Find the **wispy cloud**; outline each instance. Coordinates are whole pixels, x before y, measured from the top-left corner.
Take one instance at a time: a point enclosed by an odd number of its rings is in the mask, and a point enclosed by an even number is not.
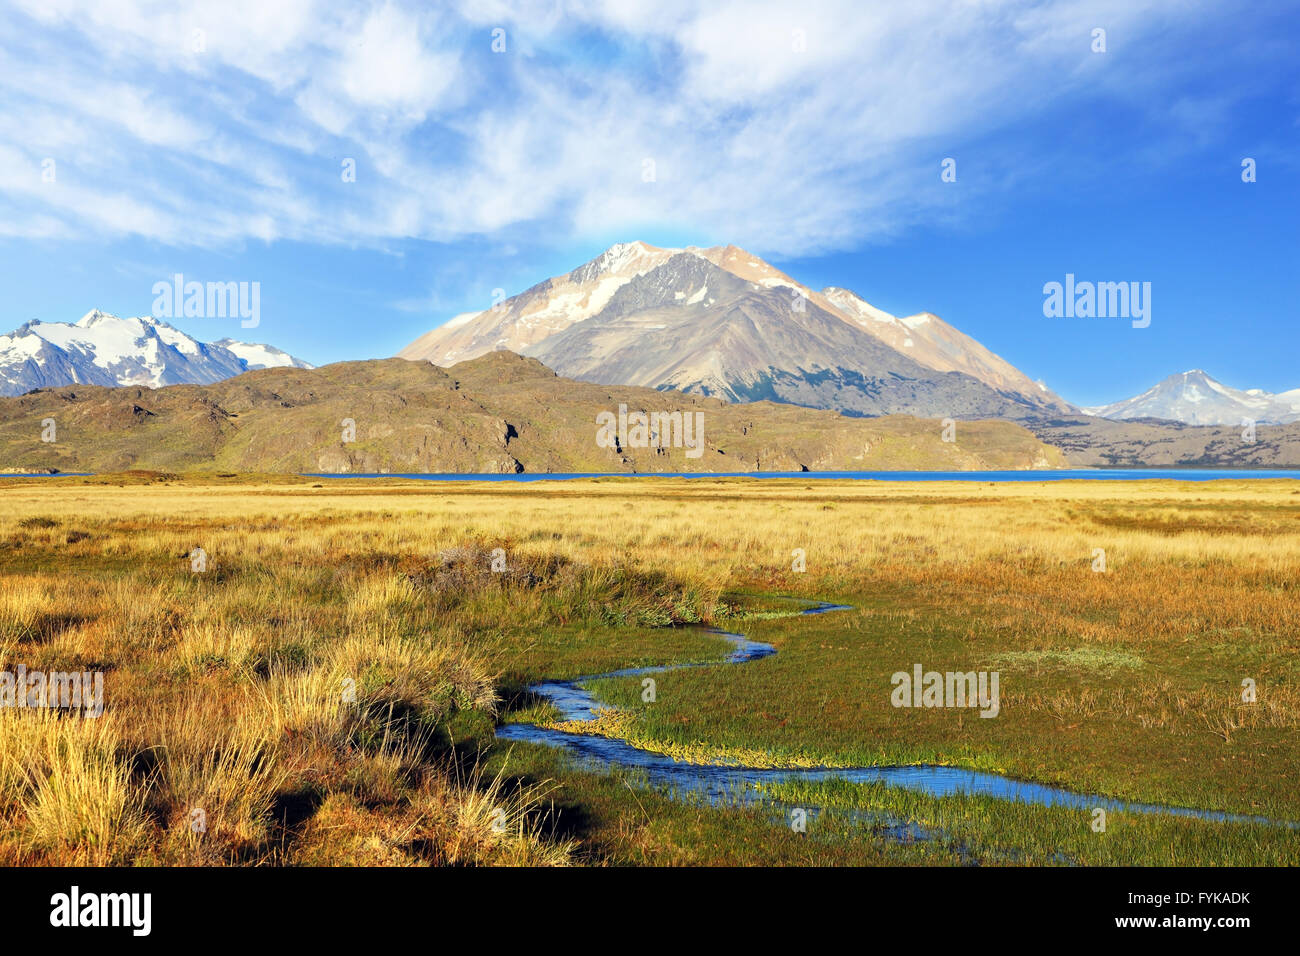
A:
[[[974,134],[1025,121],[1062,99],[1101,85],[1139,97],[1178,72],[1180,58],[1162,55],[1165,32],[1216,12],[1210,5],[1181,2],[912,3],[628,2],[466,4],[430,9],[421,4],[243,0],[210,3],[23,0],[0,15],[0,233],[11,236],[140,236],[170,244],[206,246],[282,239],[377,246],[408,238],[454,241],[540,224],[560,238],[660,228],[726,237],[765,253],[797,255],[850,246],[944,213],[938,163]],[[1106,28],[1113,52],[1101,58],[1090,50],[1090,32]],[[355,183],[340,175],[346,159],[356,161]],[[54,160],[55,181],[42,179],[43,161]],[[492,51],[497,28],[504,31],[505,52]]]

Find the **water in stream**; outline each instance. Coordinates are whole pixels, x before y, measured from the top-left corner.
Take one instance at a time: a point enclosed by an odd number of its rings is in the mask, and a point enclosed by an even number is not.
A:
[[[1014,779],[992,773],[942,766],[884,766],[780,769],[688,763],[636,747],[620,739],[572,733],[525,723],[512,723],[498,727],[497,738],[559,747],[575,757],[585,769],[598,772],[621,768],[640,771],[648,783],[679,797],[701,798],[714,805],[756,805],[783,806],[763,793],[762,785],[791,781],[817,782],[835,779],[855,783],[882,783],[939,797],[960,794],[979,795],[1036,805],[1065,807],[1088,812],[1100,807],[1106,810],[1189,817],[1224,823],[1278,824],[1269,818],[1189,808],[1127,802]],[[528,689],[551,702],[565,721],[594,721],[599,703],[582,685],[601,678],[646,675],[687,667],[720,666],[716,663],[671,665],[627,669],[565,681],[541,682]],[[728,639],[735,647],[723,664],[743,664],[776,654],[776,648],[738,634],[709,628],[708,632]],[[885,831],[894,830],[899,838],[924,838],[927,834],[913,823],[886,820]],[[818,602],[800,613],[816,614],[847,610],[848,606]]]

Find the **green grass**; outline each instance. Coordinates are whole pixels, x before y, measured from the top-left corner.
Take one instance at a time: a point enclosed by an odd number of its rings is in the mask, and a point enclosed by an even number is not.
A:
[[[593,774],[578,767],[562,753],[541,745],[516,744],[495,750],[493,760],[507,762],[509,770],[522,784],[545,779],[556,783],[551,805],[554,815],[550,821],[560,834],[578,839],[578,860],[588,864],[748,866],[793,865],[962,865],[962,854],[941,843],[899,844],[883,833],[846,821],[837,826],[810,826],[806,834],[794,833],[779,812],[766,807],[724,808],[709,806],[698,800],[683,800],[646,784],[643,775],[630,771]]]
[[[789,805],[861,811],[914,822],[935,834],[935,840],[979,864],[1126,866],[1220,865],[1225,866],[1292,866],[1300,856],[1300,831],[1249,823],[1224,823],[1116,810],[1106,811],[1104,831],[1095,830],[1092,811],[1040,806],[970,795],[934,797],[882,784],[853,784],[837,781],[821,783],[782,783],[769,787],[768,795]]]
[[[992,655],[989,660],[995,666],[1040,671],[1044,668],[1057,668],[1096,673],[1108,673],[1117,669],[1133,669],[1143,667],[1144,661],[1138,655],[1121,650],[1096,647],[1080,647],[1055,650],[1027,651],[1007,651]]]
[[[1170,648],[1151,648],[1144,667],[1117,666],[1133,656],[1108,650],[1027,654],[999,648],[996,631],[968,635],[949,621],[925,612],[898,626],[909,596],[848,596],[855,610],[775,621],[756,621],[744,628],[750,637],[777,645],[778,655],[743,665],[681,670],[657,675],[656,701],[642,703],[640,678],[606,678],[590,685],[600,699],[633,715],[633,741],[666,752],[682,748],[722,755],[742,749],[767,751],[778,765],[946,764],[990,771],[1119,798],[1300,820],[1300,803],[1293,783],[1300,775],[1300,758],[1291,729],[1263,727],[1239,731],[1228,745],[1191,712],[1147,728],[1116,717],[1115,710],[1130,701],[1154,722],[1179,694],[1221,693],[1230,703],[1238,693],[1231,682],[1216,678],[1201,656]],[[895,709],[890,703],[890,675],[917,662],[932,670],[1000,669],[1002,709],[997,718],[981,719],[975,709]],[[1047,705],[1032,710],[1026,695],[1031,692]]]

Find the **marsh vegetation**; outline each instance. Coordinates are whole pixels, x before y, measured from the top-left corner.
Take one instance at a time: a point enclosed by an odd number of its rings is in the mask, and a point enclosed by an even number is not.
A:
[[[139,475],[120,479],[5,479],[0,490],[0,647],[4,671],[103,671],[106,707],[98,719],[44,708],[0,708],[0,859],[9,863],[411,864],[576,863],[1300,863],[1300,834],[1281,828],[1113,814],[1103,834],[1079,811],[832,783],[774,786],[771,804],[722,809],[647,787],[632,773],[592,774],[552,749],[495,740],[501,721],[553,722],[557,716],[526,690],[531,683],[654,664],[722,659],[726,643],[686,624],[720,624],[776,646],[778,655],[740,667],[698,667],[661,674],[653,703],[633,676],[592,685],[613,710],[603,731],[684,760],[765,762],[768,766],[938,764],[977,769],[1121,799],[1300,821],[1300,600],[1300,495],[1292,481],[903,484],[806,480],[610,479],[524,485],[384,481],[222,480]],[[921,661],[939,671],[1000,670],[1000,715],[891,707],[890,674]],[[837,615],[796,617],[778,595],[852,604]],[[771,806],[823,807],[805,834],[793,833]],[[901,841],[883,820],[922,825],[938,838]],[[194,548],[207,555],[205,571],[190,570]],[[793,549],[805,550],[806,571],[792,569]],[[1258,689],[1254,702],[1243,701],[1243,679]]]

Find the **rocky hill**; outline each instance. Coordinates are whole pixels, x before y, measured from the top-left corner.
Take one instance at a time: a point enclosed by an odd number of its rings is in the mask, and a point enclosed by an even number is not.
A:
[[[902,416],[865,419],[771,402],[732,404],[701,395],[634,387],[593,385],[560,377],[537,361],[507,352],[493,352],[444,370],[427,362],[396,359],[341,363],[315,369],[275,368],[255,371],[205,386],[178,385],[158,389],[75,386],[41,390],[0,400],[0,471],[107,471],[146,469],[180,471],[329,473],[546,472],[610,472],[1044,468],[1065,466],[1066,457],[1012,422],[957,422],[953,442],[943,442],[941,422]],[[700,414],[704,440],[697,456],[684,447],[638,447],[634,430],[620,429],[608,448],[598,443],[598,414],[617,415],[622,404],[628,412]],[[52,418],[54,442],[41,440]]]

